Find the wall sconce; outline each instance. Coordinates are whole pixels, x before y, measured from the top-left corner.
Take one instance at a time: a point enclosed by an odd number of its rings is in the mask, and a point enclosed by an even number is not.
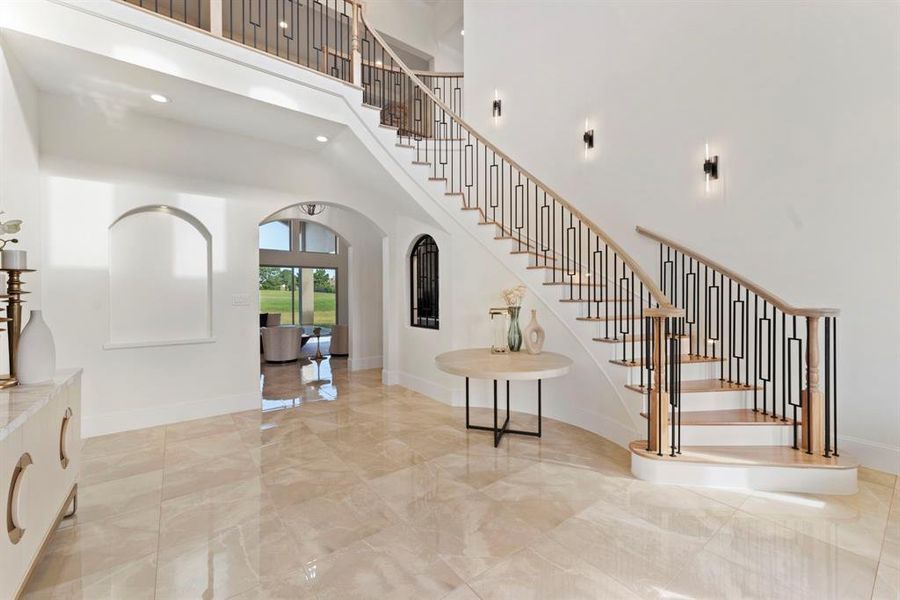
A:
[[[705,146],[705,160],[703,164],[703,169],[705,176],[705,190],[708,194],[710,190],[710,180],[718,180],[718,155],[710,156],[708,142]]]
[[[499,97],[498,91],[495,89],[495,96],[492,105],[492,113],[494,118],[500,117],[502,113],[502,103]]]
[[[583,139],[586,151],[594,147],[594,130],[590,129],[585,131],[583,135]]]

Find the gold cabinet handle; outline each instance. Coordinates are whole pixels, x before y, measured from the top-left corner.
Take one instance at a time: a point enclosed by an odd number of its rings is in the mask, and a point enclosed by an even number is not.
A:
[[[13,472],[9,488],[6,519],[8,536],[13,544],[17,544],[22,538],[25,532],[25,528],[20,525],[19,521],[18,506],[20,501],[22,480],[26,469],[33,463],[30,454],[24,453],[20,458]]]
[[[68,430],[73,413],[71,408],[67,406],[62,422],[60,430],[59,449],[59,457],[62,468],[65,469],[68,467],[70,460],[67,451],[67,438]]]

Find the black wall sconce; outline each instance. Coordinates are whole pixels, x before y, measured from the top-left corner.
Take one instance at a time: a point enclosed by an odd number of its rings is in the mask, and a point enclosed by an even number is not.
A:
[[[492,109],[493,117],[500,117],[502,112],[502,104],[500,98],[494,98],[492,105]]]
[[[706,176],[706,180],[714,180],[718,179],[718,156],[714,156],[710,158],[706,158],[703,166],[703,170]]]
[[[710,187],[710,181],[718,179],[718,155],[710,156],[708,144],[705,145],[705,160],[703,164],[703,171],[705,175],[705,190],[708,194]]]
[[[584,132],[583,137],[583,141],[585,146],[585,150],[592,149],[594,146],[594,131],[595,130],[591,129]]]

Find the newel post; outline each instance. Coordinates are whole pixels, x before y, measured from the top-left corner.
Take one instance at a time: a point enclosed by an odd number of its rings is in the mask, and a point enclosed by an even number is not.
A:
[[[651,336],[650,359],[652,366],[652,374],[649,380],[650,386],[647,405],[648,427],[648,450],[662,455],[670,445],[669,430],[669,383],[666,374],[667,365],[672,358],[667,355],[667,333],[671,335],[675,332],[667,332],[667,325],[670,318],[683,316],[683,310],[672,306],[645,309],[642,314],[650,319],[652,332]]]
[[[814,454],[824,454],[824,397],[820,387],[819,320],[819,316],[806,316],[807,330],[806,375],[807,386],[802,395],[802,449]]]

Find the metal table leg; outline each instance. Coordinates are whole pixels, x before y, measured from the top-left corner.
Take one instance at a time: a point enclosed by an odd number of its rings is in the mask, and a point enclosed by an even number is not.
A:
[[[498,426],[498,384],[497,380],[493,380],[493,427],[474,425],[470,424],[470,405],[469,378],[466,377],[465,395],[466,397],[466,428],[477,430],[492,431],[494,435],[494,446],[497,447],[503,435],[507,433],[537,437],[541,437],[542,433],[542,380],[537,380],[538,388],[538,427],[537,431],[514,430],[509,428],[510,412],[510,383],[508,379],[506,382],[506,417],[502,426]]]

